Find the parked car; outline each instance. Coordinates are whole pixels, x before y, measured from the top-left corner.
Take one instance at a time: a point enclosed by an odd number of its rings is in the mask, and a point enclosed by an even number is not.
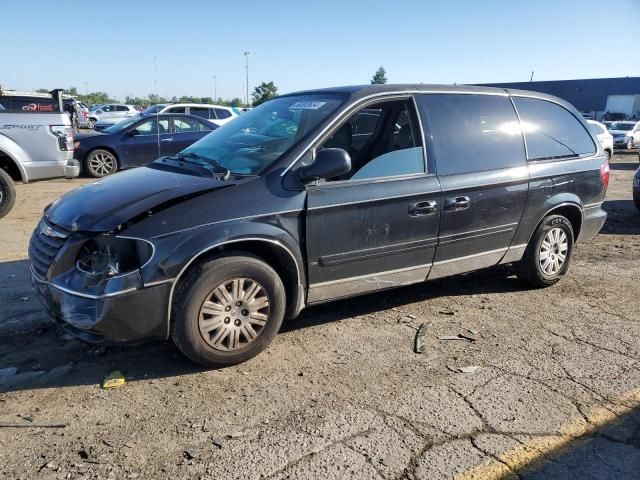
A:
[[[80,128],[90,128],[89,115],[90,111],[88,106],[81,102],[75,99],[74,104],[76,112],[77,126]]]
[[[147,164],[164,155],[174,155],[218,127],[214,124],[201,118],[189,115],[162,114],[154,117],[135,117],[124,120],[108,128],[102,133],[95,132],[78,135],[74,146],[74,158],[80,162],[86,174],[98,178],[113,174],[118,170]]]
[[[613,137],[614,147],[618,148],[622,147],[629,150],[640,144],[640,122],[630,121],[618,121],[612,123],[609,128],[609,132]]]
[[[14,205],[16,195],[14,181],[26,183],[36,180],[66,176],[71,179],[79,174],[79,166],[72,158],[73,134],[69,118],[66,112],[60,112],[59,107],[50,102],[52,112],[42,112],[22,109],[26,105],[30,105],[34,102],[5,98],[0,106],[0,218],[6,215]]]
[[[240,115],[237,110],[230,107],[208,104],[178,103],[176,104],[160,104],[152,106],[141,113],[147,115],[157,113],[180,113],[193,115],[207,119],[219,126],[222,126]]]
[[[599,122],[592,120],[586,119],[587,123],[593,135],[597,138],[601,145],[604,151],[608,154],[610,159],[613,154],[613,136],[609,132],[606,126]]]
[[[638,169],[635,173],[633,180],[633,184],[632,188],[633,194],[633,199],[636,207],[640,212],[640,168],[638,168]]]
[[[119,121],[125,118],[137,115],[139,113],[132,105],[114,104],[106,104],[94,110],[89,113],[89,125],[92,129],[96,122],[107,119],[111,119]]]
[[[520,279],[535,287],[553,286],[568,270],[575,242],[593,239],[607,218],[602,206],[609,178],[608,158],[577,110],[565,101],[541,93],[465,86],[373,85],[291,93],[266,102],[175,155],[83,187],[66,195],[47,209],[30,242],[31,272],[37,295],[53,317],[70,332],[87,341],[121,343],[171,337],[188,358],[208,366],[242,362],[264,350],[277,333],[284,318],[294,318],[307,306],[512,262]],[[352,129],[362,112],[377,114],[377,123],[355,145]],[[44,256],[38,253],[44,243],[55,245]]]

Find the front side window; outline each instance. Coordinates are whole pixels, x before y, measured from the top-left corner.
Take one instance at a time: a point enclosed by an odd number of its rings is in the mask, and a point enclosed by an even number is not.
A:
[[[281,158],[288,150],[301,141],[322,122],[328,118],[344,101],[344,96],[329,94],[307,94],[309,95],[286,96],[277,98],[264,103],[244,114],[185,149],[183,153],[191,153],[204,163],[219,164],[236,174],[257,174]]]
[[[508,97],[495,95],[453,94],[424,94],[418,96],[418,103],[425,120],[425,130],[436,158],[438,175],[461,174],[521,166],[525,164],[524,144],[517,116]]]
[[[169,133],[169,119],[164,119],[158,120],[154,118],[141,123],[135,128],[135,135],[151,135],[164,134]]]
[[[537,160],[576,157],[583,155],[590,155],[596,153],[596,147],[591,137],[578,119],[567,110],[559,105],[539,99],[520,97],[514,97],[514,102],[520,116],[527,146],[529,160]]]
[[[328,181],[349,180],[362,180],[425,173],[424,153],[416,117],[411,100],[398,100],[380,103],[358,111],[344,123],[322,144],[317,148],[340,148],[348,152],[351,158],[351,171],[343,176],[331,179]]]

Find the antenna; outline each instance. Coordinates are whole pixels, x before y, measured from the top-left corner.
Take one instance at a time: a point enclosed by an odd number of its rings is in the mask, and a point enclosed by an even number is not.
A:
[[[156,121],[157,143],[158,157],[161,156],[160,137],[159,111],[160,110],[156,109]],[[153,56],[154,64],[154,86],[156,98],[157,102],[159,98],[158,94],[157,79],[157,56]]]
[[[533,80],[533,78],[535,71],[531,71],[530,82],[534,81]]]

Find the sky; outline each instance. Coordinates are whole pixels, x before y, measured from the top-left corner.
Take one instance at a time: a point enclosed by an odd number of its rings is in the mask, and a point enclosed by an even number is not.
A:
[[[0,86],[6,89],[28,90],[76,87],[81,92],[104,91],[121,100],[127,95],[145,96],[156,91],[160,96],[214,96],[214,74],[218,97],[243,97],[245,80],[245,51],[249,51],[249,90],[261,82],[274,81],[280,93],[312,88],[368,83],[377,68],[383,65],[390,83],[478,83],[528,81],[533,70],[535,80],[640,76],[640,57],[637,46],[640,35],[640,0],[513,0],[509,1],[347,0],[256,1],[152,0],[67,1],[33,0],[26,2],[3,2],[0,9],[2,57],[0,64]]]

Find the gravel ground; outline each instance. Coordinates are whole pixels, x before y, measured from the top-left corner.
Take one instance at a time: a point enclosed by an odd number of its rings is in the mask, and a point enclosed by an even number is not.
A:
[[[610,214],[602,233],[591,243],[578,245],[570,272],[556,287],[530,291],[517,281],[508,267],[497,268],[326,305],[305,311],[298,320],[286,322],[270,349],[248,363],[219,370],[204,370],[187,361],[170,343],[153,343],[134,348],[94,348],[59,333],[32,296],[25,260],[29,236],[47,203],[86,180],[42,182],[19,186],[15,210],[0,223],[0,368],[17,367],[17,372],[0,380],[0,478],[267,478],[284,479],[351,478],[640,479],[640,318],[637,289],[640,278],[640,217],[631,200],[631,179],[639,159],[634,153],[614,157],[610,187],[604,207]],[[99,388],[104,374],[119,368],[128,379],[125,387],[110,391]],[[415,330],[427,323],[424,354],[413,353]],[[442,341],[439,336],[461,334],[476,336],[476,341]],[[460,373],[458,367],[480,366],[474,373]]]

